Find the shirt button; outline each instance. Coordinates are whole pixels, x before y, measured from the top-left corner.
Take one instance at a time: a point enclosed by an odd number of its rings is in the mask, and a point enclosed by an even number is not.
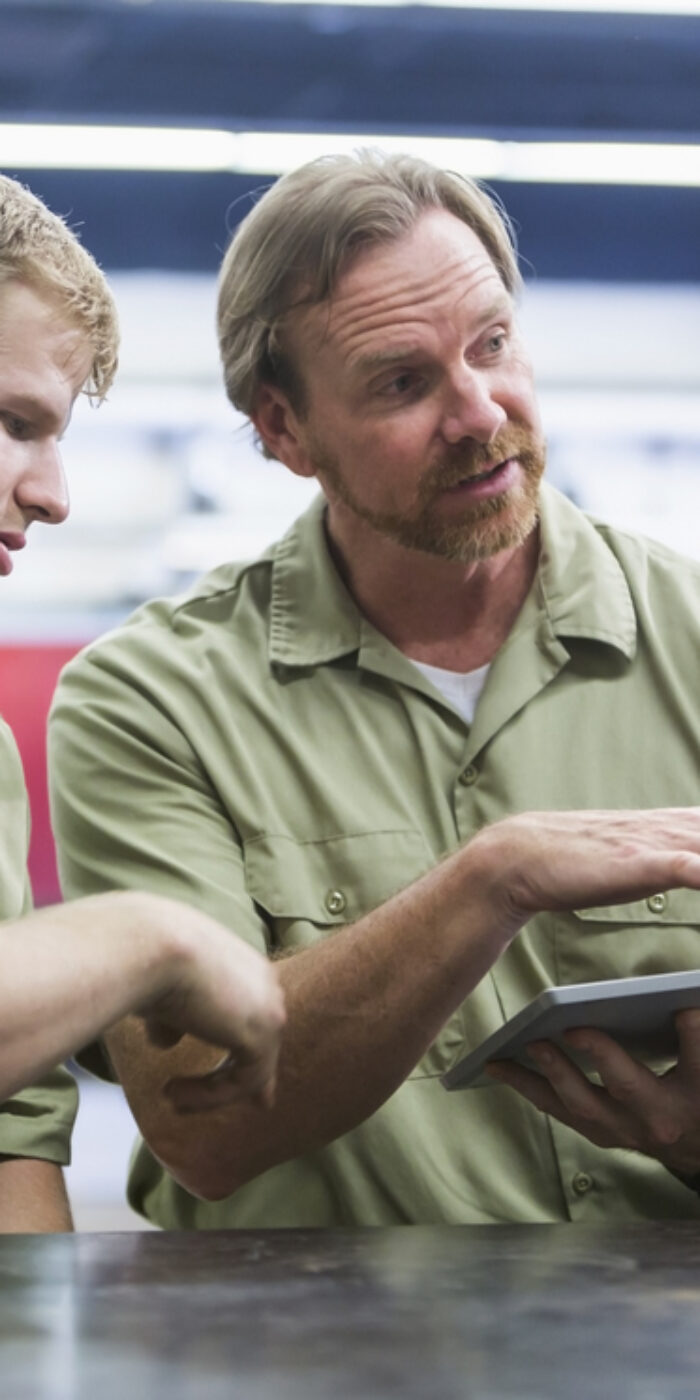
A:
[[[572,1179],[572,1186],[575,1193],[582,1196],[588,1193],[592,1188],[594,1184],[593,1178],[588,1172],[580,1171],[575,1174]]]
[[[332,914],[337,914],[341,913],[345,910],[347,902],[346,897],[342,890],[338,889],[332,889],[326,894],[325,901],[325,906],[328,912]]]
[[[646,902],[649,909],[652,913],[659,913],[663,912],[667,904],[667,896],[663,893],[658,893],[649,897]]]
[[[463,785],[468,786],[472,785],[477,781],[479,774],[478,768],[473,764],[469,764],[464,770],[460,776],[459,780]]]

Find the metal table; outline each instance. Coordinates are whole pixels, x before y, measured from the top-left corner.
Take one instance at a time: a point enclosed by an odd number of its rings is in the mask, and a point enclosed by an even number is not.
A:
[[[266,1400],[538,1400],[692,1400],[700,1396],[700,1225],[677,1222],[619,1228],[578,1226],[414,1227],[385,1230],[142,1233],[0,1237],[0,1392],[4,1400]]]

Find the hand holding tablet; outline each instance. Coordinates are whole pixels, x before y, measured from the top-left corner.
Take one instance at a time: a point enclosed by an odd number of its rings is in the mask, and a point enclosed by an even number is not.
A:
[[[591,1028],[605,1031],[634,1057],[651,1064],[672,1061],[677,1056],[676,1013],[691,1008],[700,1008],[700,970],[548,988],[443,1076],[441,1082],[447,1090],[493,1086],[497,1082],[485,1073],[486,1063],[498,1060],[514,1060],[534,1071],[538,1066],[527,1056],[527,1046],[536,1041],[550,1040],[585,1069],[582,1057],[576,1056],[563,1035],[569,1030]]]

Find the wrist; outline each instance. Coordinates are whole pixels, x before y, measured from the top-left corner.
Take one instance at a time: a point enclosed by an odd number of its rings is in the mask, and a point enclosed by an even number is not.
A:
[[[105,898],[114,899],[121,939],[129,938],[135,957],[134,973],[138,983],[134,1005],[134,1014],[143,1014],[175,991],[179,983],[184,980],[194,957],[194,946],[184,907],[170,899],[149,893],[126,891]]]
[[[464,897],[471,906],[479,910],[482,917],[494,931],[499,945],[499,952],[504,951],[530,916],[518,902],[513,876],[516,835],[510,832],[507,819],[485,827],[461,849],[461,874],[464,881]]]

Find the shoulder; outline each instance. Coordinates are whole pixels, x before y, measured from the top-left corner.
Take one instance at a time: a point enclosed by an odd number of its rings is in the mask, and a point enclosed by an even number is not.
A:
[[[224,563],[197,580],[188,591],[174,597],[157,598],[143,605],[121,624],[89,645],[63,670],[61,685],[74,684],[79,676],[90,677],[89,684],[96,684],[96,672],[137,680],[144,690],[179,681],[201,692],[209,675],[216,676],[217,683],[235,681],[238,676],[253,678],[267,663],[272,614],[290,574],[319,549],[323,538],[322,505],[320,498],[295,521],[285,535],[254,560]]]
[[[700,587],[700,561],[681,554],[658,540],[610,525],[588,515],[589,520],[601,539],[616,557],[625,573],[631,588],[635,591],[642,587],[651,587],[670,594],[690,594],[696,598]]]
[[[700,644],[700,561],[684,556],[659,541],[596,521],[592,521],[600,539],[617,561],[625,577],[635,616],[639,646],[663,658],[663,667],[679,669],[693,684],[697,666],[697,651]]]
[[[24,799],[26,795],[23,768],[16,741],[9,726],[4,719],[0,716],[0,774],[3,800],[20,798]]]
[[[552,545],[561,566],[569,566],[571,559],[580,553],[581,561],[590,568],[603,559],[606,551],[617,560],[632,587],[638,582],[654,579],[662,583],[667,579],[671,587],[700,587],[700,560],[688,557],[655,539],[610,523],[582,508],[550,483],[544,482],[541,493],[541,521],[546,542]]]
[[[158,677],[172,679],[173,674],[184,667],[195,676],[205,660],[210,665],[216,652],[224,647],[228,652],[244,639],[248,647],[256,641],[261,645],[267,633],[271,583],[271,567],[274,555],[272,550],[256,561],[221,565],[201,578],[185,593],[171,597],[156,598],[143,605],[121,624],[92,642],[69,663],[62,674],[61,683],[96,672],[126,675],[137,672],[143,681],[157,682]]]

